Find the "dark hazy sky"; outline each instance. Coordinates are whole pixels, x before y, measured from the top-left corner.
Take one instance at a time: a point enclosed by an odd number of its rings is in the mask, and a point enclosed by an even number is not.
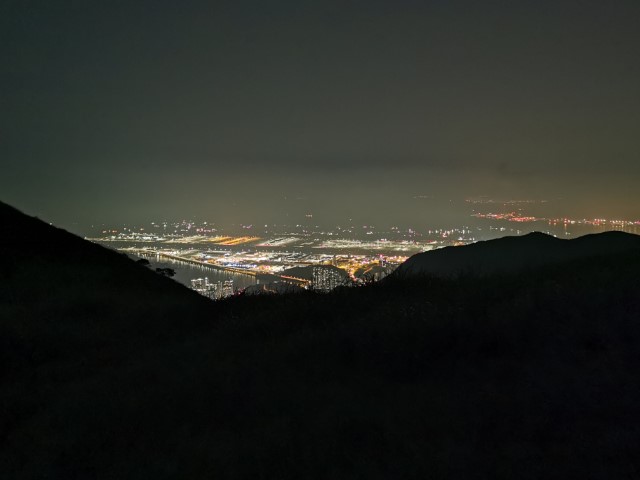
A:
[[[482,195],[504,198],[562,198],[562,208],[582,214],[640,218],[640,0],[587,1],[276,1],[14,1],[0,1],[0,143],[0,198],[29,212],[63,224],[200,216],[219,221],[277,221],[311,212],[324,222],[350,215],[363,221],[390,222],[413,218],[424,224],[441,214],[444,201]],[[414,195],[433,195],[435,202],[413,200]]]

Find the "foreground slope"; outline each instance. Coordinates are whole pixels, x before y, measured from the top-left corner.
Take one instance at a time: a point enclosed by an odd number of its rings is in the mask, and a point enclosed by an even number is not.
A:
[[[455,280],[423,277],[410,282],[402,279],[362,288],[342,289],[326,295],[304,294],[237,298],[213,304],[203,304],[186,290],[131,263],[126,258],[76,239],[74,251],[85,247],[93,252],[69,267],[50,293],[42,281],[35,297],[17,293],[35,286],[22,269],[53,278],[61,267],[55,247],[31,258],[32,243],[3,281],[2,315],[2,337],[11,367],[4,370],[1,385],[0,472],[3,478],[346,478],[564,478],[636,478],[640,469],[640,385],[638,381],[640,334],[640,255],[634,251],[561,262],[521,274],[490,275],[481,282],[465,277]],[[49,244],[62,233],[40,223],[39,243]],[[105,289],[85,288],[85,283],[99,279]],[[13,254],[24,247],[13,245]]]
[[[84,352],[130,348],[153,337],[171,337],[186,325],[195,326],[202,314],[210,313],[210,304],[192,291],[137,264],[125,256],[84,240],[76,236],[21,213],[5,204],[0,203],[0,283],[1,345],[0,353],[2,373],[10,375],[22,367],[34,366],[47,361],[80,361]]]

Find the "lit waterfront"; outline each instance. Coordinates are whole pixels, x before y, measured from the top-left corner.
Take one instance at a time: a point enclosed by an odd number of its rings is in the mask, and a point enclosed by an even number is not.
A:
[[[150,261],[152,268],[172,268],[176,273],[173,278],[177,281],[191,288],[193,280],[201,278],[208,278],[210,282],[223,282],[232,280],[235,289],[243,289],[256,283],[256,278],[252,276],[224,271],[210,266],[200,265],[154,255],[146,255],[142,254],[137,255]]]

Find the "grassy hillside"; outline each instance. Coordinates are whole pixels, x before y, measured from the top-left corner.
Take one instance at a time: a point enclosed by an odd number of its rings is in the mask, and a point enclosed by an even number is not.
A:
[[[638,380],[640,361],[640,253],[634,252],[569,261],[520,274],[493,275],[480,281],[470,277],[453,280],[430,278],[402,279],[330,293],[236,298],[210,304],[170,280],[156,275],[120,256],[39,223],[39,240],[30,245],[2,242],[2,296],[0,320],[3,358],[0,417],[0,470],[3,478],[296,478],[348,479],[457,478],[637,478],[640,474],[640,384]]]

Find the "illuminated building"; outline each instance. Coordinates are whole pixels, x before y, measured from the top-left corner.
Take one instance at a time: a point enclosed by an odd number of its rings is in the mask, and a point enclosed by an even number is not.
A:
[[[312,289],[320,291],[329,291],[337,287],[346,283],[346,273],[338,268],[331,266],[319,265],[312,267]]]
[[[225,280],[222,289],[222,297],[224,298],[229,297],[233,295],[233,280]]]
[[[191,279],[191,288],[195,291],[204,296],[213,300],[219,298],[220,289],[218,284],[210,283],[207,277],[203,278]]]

